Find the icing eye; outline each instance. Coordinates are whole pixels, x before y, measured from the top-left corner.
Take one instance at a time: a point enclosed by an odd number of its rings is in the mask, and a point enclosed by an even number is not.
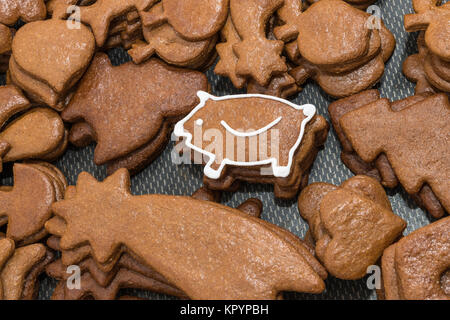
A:
[[[201,126],[203,125],[203,120],[201,119],[197,119],[195,122],[196,125]]]

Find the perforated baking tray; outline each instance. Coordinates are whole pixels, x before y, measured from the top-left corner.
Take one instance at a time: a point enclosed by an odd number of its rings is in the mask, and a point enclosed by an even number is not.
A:
[[[380,0],[376,4],[381,9],[382,19],[395,36],[397,43],[396,50],[386,66],[385,74],[377,87],[383,96],[395,101],[414,94],[414,85],[405,78],[401,71],[402,64],[406,57],[417,52],[416,42],[417,34],[406,33],[403,26],[403,15],[414,12],[410,0]],[[175,195],[190,195],[202,185],[202,167],[197,165],[174,165],[171,160],[173,141],[167,147],[162,155],[142,172],[132,178],[132,191],[136,194],[157,193]],[[288,202],[274,199],[272,186],[243,184],[237,194],[225,193],[222,199],[223,203],[234,207],[253,196],[263,201],[264,205],[262,218],[289,230],[300,237],[304,236],[308,227],[305,221],[301,219],[297,209],[296,199]],[[331,129],[324,149],[320,152],[313,166],[309,183],[320,181],[339,184],[353,175],[343,164],[340,159],[341,148],[334,131]],[[329,277],[326,281],[326,291],[319,295],[292,293],[285,295],[290,299],[376,299],[375,291],[367,288],[366,279],[355,281],[345,281]],[[66,176],[70,184],[75,184],[78,174],[84,170],[92,174],[101,181],[106,177],[106,168],[94,165],[93,160],[94,145],[80,149],[70,147],[65,155],[56,164]],[[388,191],[394,212],[407,221],[408,225],[405,234],[430,223],[431,219],[426,213],[417,207],[411,199],[401,188]],[[328,106],[333,100],[328,96],[313,82],[307,84],[303,91],[292,101],[299,104],[310,103],[316,105],[319,113],[329,120],[327,110]],[[215,75],[212,66],[207,73],[212,89],[212,93],[219,96],[244,92],[235,89],[229,80]],[[40,283],[39,299],[49,299],[56,284],[56,280],[43,276]],[[120,49],[115,49],[108,52],[113,64],[117,65],[130,60],[126,52]],[[128,290],[124,292],[154,299],[171,299],[171,297],[139,291]],[[2,184],[12,185],[10,164],[2,174]],[[4,74],[0,79],[0,84],[5,84]]]

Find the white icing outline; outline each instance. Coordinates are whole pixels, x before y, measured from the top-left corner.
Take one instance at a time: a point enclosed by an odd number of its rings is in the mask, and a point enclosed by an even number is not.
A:
[[[221,97],[217,97],[203,91],[198,91],[197,94],[201,102],[183,119],[178,122],[175,126],[174,131],[175,137],[186,137],[185,144],[187,147],[207,156],[209,159],[204,169],[204,174],[211,179],[216,179],[220,178],[223,168],[227,165],[243,166],[247,167],[271,164],[274,177],[287,177],[290,173],[294,154],[301,142],[304,134],[306,124],[313,118],[316,112],[316,108],[313,104],[297,105],[286,100],[277,97],[259,94],[252,94],[230,95]],[[277,158],[271,158],[259,161],[245,162],[234,161],[227,158],[223,159],[218,169],[216,170],[212,168],[216,158],[215,154],[204,150],[192,144],[192,134],[184,130],[184,124],[196,114],[198,110],[203,108],[208,100],[220,101],[234,99],[243,99],[245,98],[259,98],[277,101],[290,106],[297,110],[303,110],[303,113],[306,118],[302,121],[300,133],[295,145],[289,151],[289,160],[287,166],[277,166]],[[280,117],[265,127],[255,132],[262,133],[258,131],[264,130],[267,131],[278,123],[282,117]],[[243,135],[244,133],[236,131],[231,133],[236,134]],[[222,120],[221,122],[227,123]]]
[[[241,132],[236,130],[232,128],[223,120],[220,122],[223,127],[229,132],[234,135],[241,137],[249,137],[258,135],[267,131],[277,124],[282,120],[281,116],[266,126],[258,130],[249,132]]]

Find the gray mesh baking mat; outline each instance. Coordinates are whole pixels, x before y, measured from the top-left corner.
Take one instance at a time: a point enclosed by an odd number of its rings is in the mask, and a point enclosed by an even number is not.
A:
[[[405,98],[414,94],[414,85],[405,78],[401,71],[402,64],[406,57],[413,53],[417,52],[416,43],[417,34],[410,34],[405,31],[403,25],[403,15],[413,12],[411,0],[380,0],[375,4],[380,7],[383,21],[395,36],[397,43],[396,50],[387,65],[385,73],[378,87],[384,97],[394,100]],[[190,195],[202,185],[202,167],[197,165],[174,165],[171,160],[172,142],[167,147],[162,155],[142,172],[132,178],[132,191],[136,194],[157,193],[175,195]],[[236,194],[226,193],[223,197],[223,203],[234,207],[251,197],[259,198],[265,204],[262,218],[289,230],[300,237],[304,236],[308,228],[306,222],[300,218],[295,201],[282,201],[274,199],[272,186],[244,184]],[[334,131],[331,130],[324,149],[320,152],[314,164],[310,177],[310,183],[320,181],[339,184],[353,175],[343,164],[340,159],[341,148]],[[367,289],[366,278],[358,281],[344,281],[329,277],[325,292],[319,295],[288,293],[286,297],[292,299],[376,299],[375,291]],[[96,166],[93,162],[94,145],[80,149],[69,147],[67,152],[56,164],[66,176],[70,184],[74,184],[79,173],[86,170],[102,181],[106,176],[106,168]],[[417,207],[411,199],[402,189],[388,190],[394,212],[408,222],[406,234],[429,223],[431,218],[423,211]],[[318,112],[329,120],[327,109],[332,100],[314,83],[310,82],[298,96],[291,101],[300,104],[311,103],[317,106]],[[212,89],[212,93],[219,96],[230,94],[243,93],[234,88],[229,80],[215,75],[212,67],[207,73]],[[43,276],[40,283],[39,299],[49,299],[56,284],[54,279]],[[114,65],[131,60],[125,50],[115,49],[108,53]],[[137,295],[154,299],[170,299],[171,297],[139,291],[129,290],[123,293]],[[10,170],[6,169],[2,176],[2,184],[11,185]],[[3,85],[5,80],[3,75],[0,80]]]

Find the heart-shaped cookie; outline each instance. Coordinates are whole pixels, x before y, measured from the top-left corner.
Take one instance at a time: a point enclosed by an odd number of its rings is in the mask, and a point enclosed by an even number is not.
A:
[[[85,25],[80,25],[80,29],[71,29],[66,21],[51,19],[52,20],[39,21],[28,24],[19,29],[13,41],[12,48],[13,54],[15,61],[20,68],[31,76],[49,85],[52,89],[58,93],[64,93],[80,78],[89,64],[93,55],[95,48],[95,40],[91,31]]]
[[[9,124],[0,134],[0,142],[6,142],[10,145],[10,149],[7,154],[3,157],[3,162],[15,161],[21,159],[38,158],[47,154],[58,148],[64,138],[65,131],[63,123],[59,115],[55,111],[45,108],[36,108],[26,113]]]

